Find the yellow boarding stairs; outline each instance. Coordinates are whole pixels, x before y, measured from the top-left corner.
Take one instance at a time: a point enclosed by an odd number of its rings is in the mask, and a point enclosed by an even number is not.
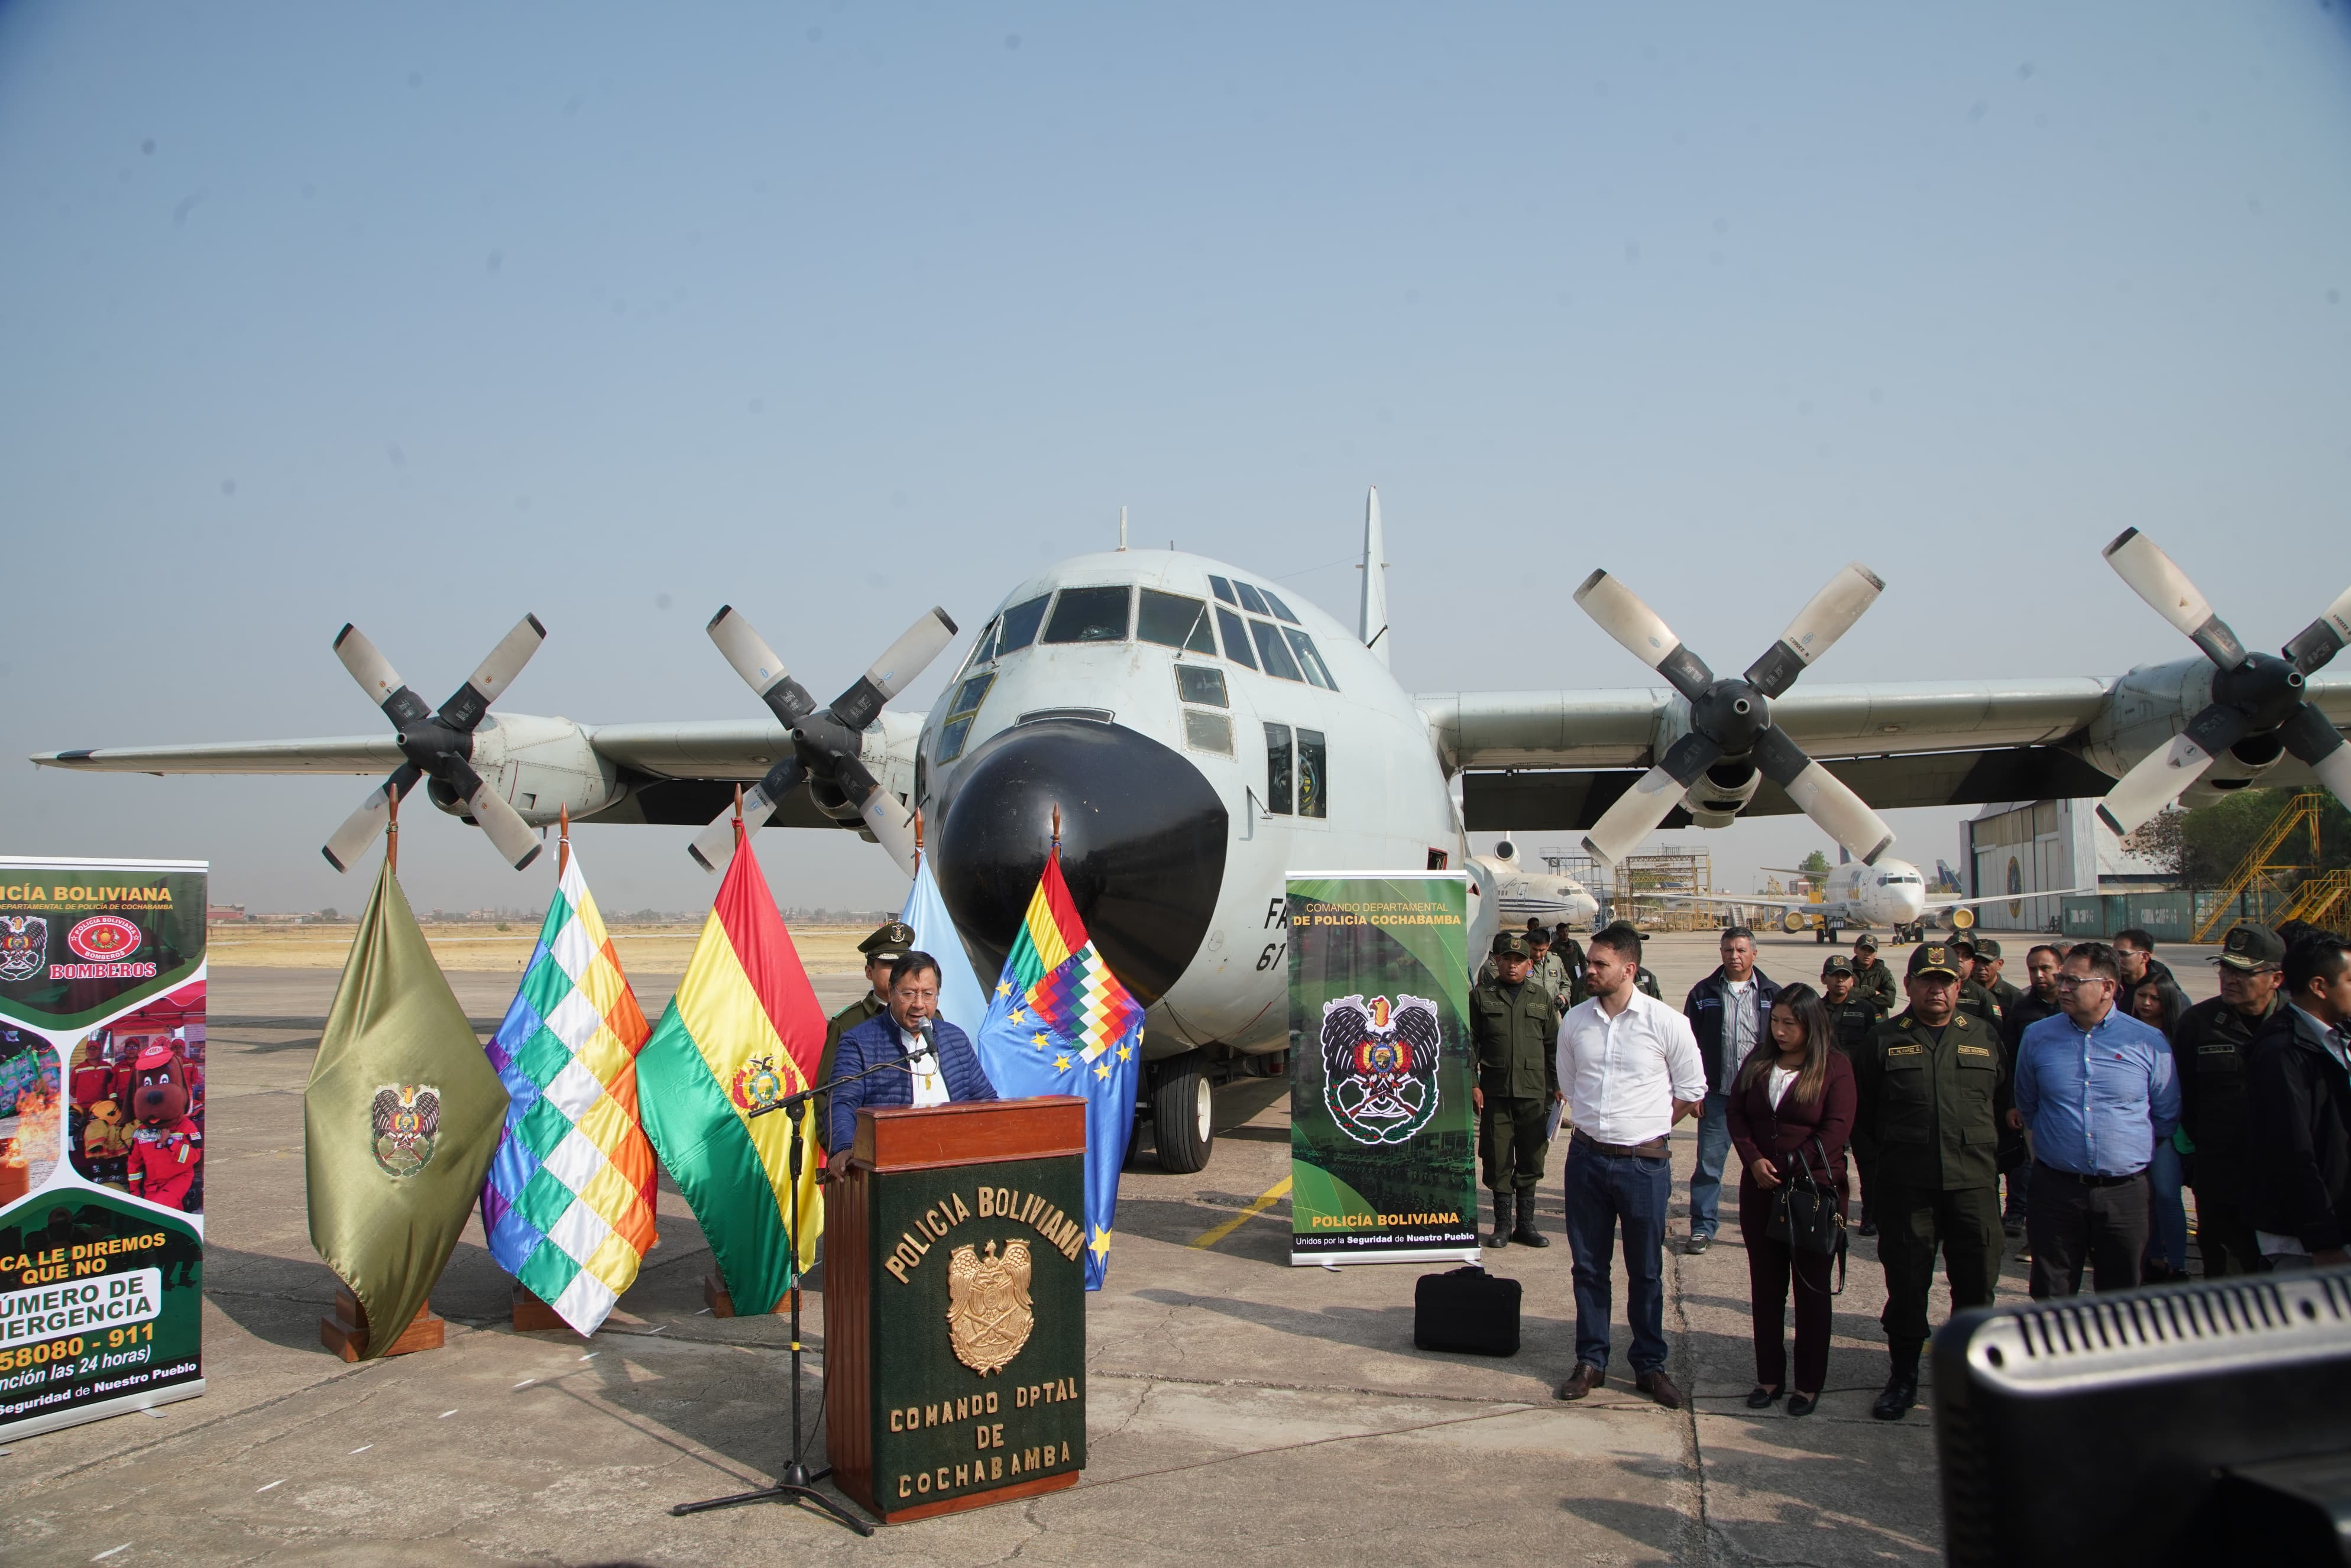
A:
[[[2295,795],[2233,871],[2210,911],[2193,931],[2191,941],[2209,942],[2217,927],[2232,919],[2240,900],[2248,902],[2251,918],[2271,925],[2290,917],[2304,889],[2289,890],[2278,874],[2305,869],[2298,863],[2273,862],[2270,859],[2295,831],[2306,828],[2314,864],[2320,852],[2319,828],[2321,810],[2328,796],[2312,790]],[[2304,888],[2326,882],[2328,877],[2314,877]],[[2339,908],[2340,892],[2334,902]]]

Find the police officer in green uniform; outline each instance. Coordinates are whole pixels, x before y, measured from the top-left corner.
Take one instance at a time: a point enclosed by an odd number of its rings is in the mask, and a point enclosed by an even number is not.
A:
[[[1853,962],[1842,956],[1833,956],[1822,966],[1823,1002],[1833,1027],[1835,1047],[1853,1061],[1871,1048],[1874,1032],[1885,1017],[1873,999],[1858,991]],[[1857,1234],[1866,1238],[1877,1234],[1871,1196],[1875,1159],[1854,1148],[1858,1184],[1859,1221]]]
[[[1858,1100],[1854,1145],[1873,1158],[1879,1258],[1886,1278],[1887,1300],[1881,1319],[1891,1346],[1892,1372],[1871,1413],[1879,1419],[1897,1420],[1917,1403],[1918,1355],[1928,1334],[1927,1308],[1937,1247],[1942,1248],[1954,1310],[1991,1305],[2003,1248],[1994,1149],[2010,1102],[2005,1054],[1996,1029],[1957,1009],[1960,963],[1943,943],[1928,942],[1914,949],[1907,967],[1908,1009],[1878,1027],[1868,1049],[1855,1062]]]
[[[1566,921],[1560,921],[1555,926],[1552,946],[1552,956],[1559,960],[1569,978],[1571,989],[1580,977],[1584,961],[1583,947],[1573,936]]]
[[[2241,923],[2228,931],[2218,958],[2221,995],[2193,1005],[2180,1019],[2172,1043],[2181,1095],[2180,1129],[2192,1143],[2198,1234],[2207,1277],[2262,1271],[2262,1256],[2246,1209],[2251,1140],[2246,1087],[2252,1040],[2278,1009],[2289,1005],[2281,990],[2286,944],[2277,934],[2257,924]]]
[[[1471,1037],[1479,1071],[1472,1101],[1481,1118],[1481,1149],[1487,1185],[1493,1196],[1497,1220],[1489,1245],[1499,1249],[1513,1241],[1538,1248],[1549,1245],[1534,1224],[1534,1194],[1542,1176],[1548,1142],[1547,1122],[1552,1103],[1561,1099],[1556,1054],[1560,1014],[1553,995],[1531,978],[1531,946],[1523,934],[1504,932],[1495,937],[1490,953],[1495,977],[1479,981],[1468,998]]]
[[[2002,1036],[2004,1020],[2003,1009],[1989,989],[1974,978],[1976,950],[1975,939],[1963,936],[1952,938],[1948,946],[1959,969],[1959,1009],[1990,1024],[1995,1039]]]
[[[1980,936],[1974,938],[1973,979],[1989,992],[2001,1009],[2004,1028],[2008,1011],[2022,998],[2023,991],[2001,977],[2003,960],[2001,944],[1995,938]]]
[[[1877,944],[1874,936],[1865,931],[1855,936],[1853,961],[1858,990],[1879,1009],[1882,1016],[1893,1013],[1899,1003],[1899,992],[1888,967],[1877,956]]]
[[[897,959],[913,947],[914,934],[911,926],[897,920],[883,924],[861,943],[859,949],[866,959],[864,972],[869,984],[869,993],[829,1019],[816,1082],[828,1084],[834,1075],[837,1047],[842,1034],[886,1010],[891,968]],[[829,1127],[829,1095],[820,1095],[815,1102],[818,1127]]]

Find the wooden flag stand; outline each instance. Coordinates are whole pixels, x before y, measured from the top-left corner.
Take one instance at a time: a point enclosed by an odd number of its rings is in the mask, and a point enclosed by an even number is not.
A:
[[[371,1324],[363,1307],[349,1287],[339,1282],[337,1301],[333,1312],[320,1320],[321,1343],[347,1362],[358,1362],[367,1356]],[[428,1301],[382,1354],[389,1356],[444,1348],[445,1339],[445,1321],[432,1312]]]

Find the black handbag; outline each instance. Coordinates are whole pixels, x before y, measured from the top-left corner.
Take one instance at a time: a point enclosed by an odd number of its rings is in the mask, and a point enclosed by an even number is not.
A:
[[[1834,1190],[1819,1184],[1800,1147],[1788,1176],[1773,1194],[1771,1211],[1766,1225],[1766,1236],[1796,1249],[1835,1258],[1844,1251],[1844,1222]],[[1822,1164],[1826,1166],[1825,1150],[1815,1136],[1807,1142],[1821,1152]]]

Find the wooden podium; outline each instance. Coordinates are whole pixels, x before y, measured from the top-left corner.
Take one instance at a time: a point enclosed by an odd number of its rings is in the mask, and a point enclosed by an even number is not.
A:
[[[825,1324],[827,1451],[838,1487],[883,1522],[904,1521],[1071,1487],[1085,1464],[1083,1220],[1084,1101],[1069,1096],[934,1106],[860,1110],[852,1154],[826,1186]]]

